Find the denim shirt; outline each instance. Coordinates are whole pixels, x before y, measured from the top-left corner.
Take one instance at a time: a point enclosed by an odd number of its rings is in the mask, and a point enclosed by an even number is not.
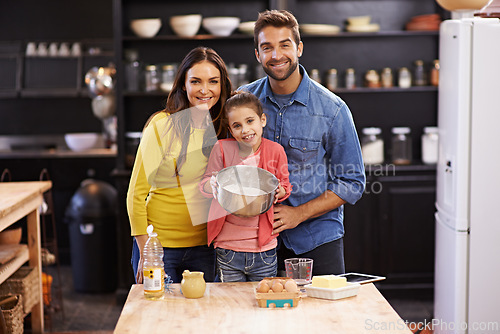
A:
[[[361,197],[365,187],[365,174],[359,141],[351,113],[344,101],[327,89],[309,78],[304,68],[300,64],[300,71],[303,77],[299,87],[292,96],[289,103],[280,108],[271,89],[267,76],[239,88],[256,95],[262,103],[267,117],[267,124],[264,130],[264,137],[279,143],[283,146],[288,158],[290,178],[293,189],[290,197],[282,203],[293,206],[298,206],[316,198],[329,189],[348,203],[353,204]],[[286,247],[293,250],[297,255],[311,250],[320,245],[339,239],[344,236],[343,217],[343,206],[317,217],[307,220],[299,224],[296,228],[283,231],[280,235]]]

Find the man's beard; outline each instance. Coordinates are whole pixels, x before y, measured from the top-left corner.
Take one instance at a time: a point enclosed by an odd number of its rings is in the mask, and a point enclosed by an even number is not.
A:
[[[291,65],[289,69],[282,77],[278,77],[274,74],[272,70],[265,66],[263,66],[263,69],[266,74],[273,79],[279,81],[283,81],[289,78],[293,72],[297,69],[298,63],[298,61],[294,62],[289,62],[292,64]]]

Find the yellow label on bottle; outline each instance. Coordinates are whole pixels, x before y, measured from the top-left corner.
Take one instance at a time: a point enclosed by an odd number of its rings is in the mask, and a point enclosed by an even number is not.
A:
[[[163,268],[153,267],[148,268],[144,268],[143,273],[144,281],[143,279],[144,285],[144,292],[155,292],[163,290],[164,280],[164,272]]]

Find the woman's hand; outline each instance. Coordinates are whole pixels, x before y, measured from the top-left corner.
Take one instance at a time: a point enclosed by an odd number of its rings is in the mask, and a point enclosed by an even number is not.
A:
[[[140,254],[139,260],[137,268],[136,279],[137,284],[142,284],[143,282],[143,273],[144,269],[143,266],[144,262],[143,257],[143,252],[144,246],[148,238],[148,237],[147,233],[146,235],[139,235],[135,236],[135,238]]]
[[[143,258],[144,257],[140,256],[137,269],[136,279],[136,283],[138,284],[142,284],[143,282],[144,277],[143,276],[144,271],[143,266]]]

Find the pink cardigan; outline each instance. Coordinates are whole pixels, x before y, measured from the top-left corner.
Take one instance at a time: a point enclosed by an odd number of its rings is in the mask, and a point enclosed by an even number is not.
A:
[[[262,137],[262,142],[259,149],[260,155],[259,167],[268,171],[275,175],[286,192],[285,196],[278,201],[280,202],[288,198],[292,190],[292,186],[289,181],[288,163],[284,148],[279,144]],[[209,181],[214,171],[219,171],[224,168],[233,165],[239,155],[239,150],[235,139],[231,138],[217,141],[211,153],[206,171],[199,186],[200,190],[204,196],[209,197],[214,196],[210,193],[206,193],[203,189],[205,183]],[[216,199],[213,199],[210,208],[207,227],[208,245],[214,240],[221,231],[227,215],[230,215],[220,205]],[[273,205],[267,212],[259,216],[258,243],[260,248],[265,245],[278,235],[272,235],[274,218]]]

